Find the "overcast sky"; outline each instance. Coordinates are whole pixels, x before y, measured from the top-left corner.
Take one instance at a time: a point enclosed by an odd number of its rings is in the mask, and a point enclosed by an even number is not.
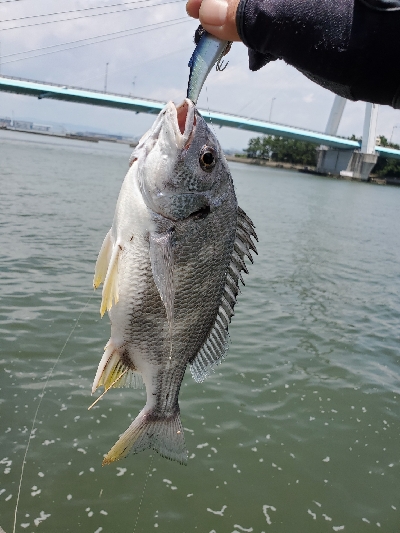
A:
[[[177,103],[185,96],[189,69],[187,64],[194,47],[192,37],[198,23],[187,17],[184,0],[151,7],[142,7],[159,3],[163,0],[55,0],[0,0],[1,74],[90,88],[104,89],[106,63],[108,63],[108,91],[167,101],[171,99]],[[228,57],[229,64],[225,71],[210,74],[199,100],[199,107],[249,116],[268,120],[273,100],[271,120],[275,122],[321,131],[325,128],[334,95],[310,81],[294,69],[281,61],[273,62],[254,74],[248,70],[247,51],[243,44],[235,43]],[[0,116],[11,116],[13,111],[15,118],[32,118],[43,123],[49,121],[74,124],[132,135],[142,135],[154,120],[154,116],[78,104],[67,103],[10,94],[0,92]],[[365,104],[348,102],[338,133],[345,136],[353,134],[361,135]],[[400,111],[381,105],[378,122],[378,132],[400,143]],[[224,148],[244,148],[253,134],[225,128],[217,129],[217,134]],[[72,43],[64,47],[73,47],[83,44],[71,42],[98,36],[111,40],[50,54],[59,48],[44,48],[65,43]],[[155,24],[172,21],[170,26],[142,28],[142,33],[118,38],[122,34],[108,34]],[[6,29],[11,27],[82,16],[86,18],[14,29]],[[80,9],[84,11],[47,17],[36,17],[39,15]],[[117,10],[121,12],[97,16],[93,15]],[[37,51],[22,55],[11,55],[31,50]],[[3,21],[33,16],[21,20]],[[38,57],[27,59],[30,54]]]

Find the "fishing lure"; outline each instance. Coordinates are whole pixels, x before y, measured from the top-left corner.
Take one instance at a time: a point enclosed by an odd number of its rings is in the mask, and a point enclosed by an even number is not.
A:
[[[228,53],[231,46],[231,42],[218,39],[207,32],[200,26],[196,32],[195,39],[196,47],[191,57],[188,65],[190,70],[187,93],[187,97],[195,104],[196,104],[203,85],[211,69],[216,65],[217,71],[223,71],[227,65],[222,62],[222,57]]]

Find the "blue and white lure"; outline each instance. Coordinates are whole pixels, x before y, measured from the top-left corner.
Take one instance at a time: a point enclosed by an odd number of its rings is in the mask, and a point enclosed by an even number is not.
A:
[[[222,57],[229,51],[231,43],[229,41],[225,41],[218,39],[201,28],[199,40],[188,64],[190,71],[187,93],[187,97],[195,104],[196,104],[203,85],[209,73],[215,64],[217,65],[217,70],[222,71],[227,66],[222,64]]]

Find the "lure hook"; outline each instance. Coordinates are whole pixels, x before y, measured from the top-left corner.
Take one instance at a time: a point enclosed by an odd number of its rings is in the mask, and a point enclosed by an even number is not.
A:
[[[229,63],[229,61],[228,60],[225,64],[224,61],[221,59],[223,58],[220,58],[217,63],[216,66],[216,71],[220,72],[224,71]]]

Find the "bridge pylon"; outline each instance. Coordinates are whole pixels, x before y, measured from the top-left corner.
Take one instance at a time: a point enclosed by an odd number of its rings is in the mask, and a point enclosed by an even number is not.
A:
[[[379,108],[379,104],[366,103],[362,142],[361,149],[355,150],[331,148],[321,145],[319,148],[317,167],[317,172],[339,175],[343,177],[363,181],[368,181],[371,172],[377,161],[378,157],[375,151],[376,134],[376,130]],[[328,120],[325,133],[331,135],[336,135],[343,113],[346,102],[346,99],[336,94]]]

